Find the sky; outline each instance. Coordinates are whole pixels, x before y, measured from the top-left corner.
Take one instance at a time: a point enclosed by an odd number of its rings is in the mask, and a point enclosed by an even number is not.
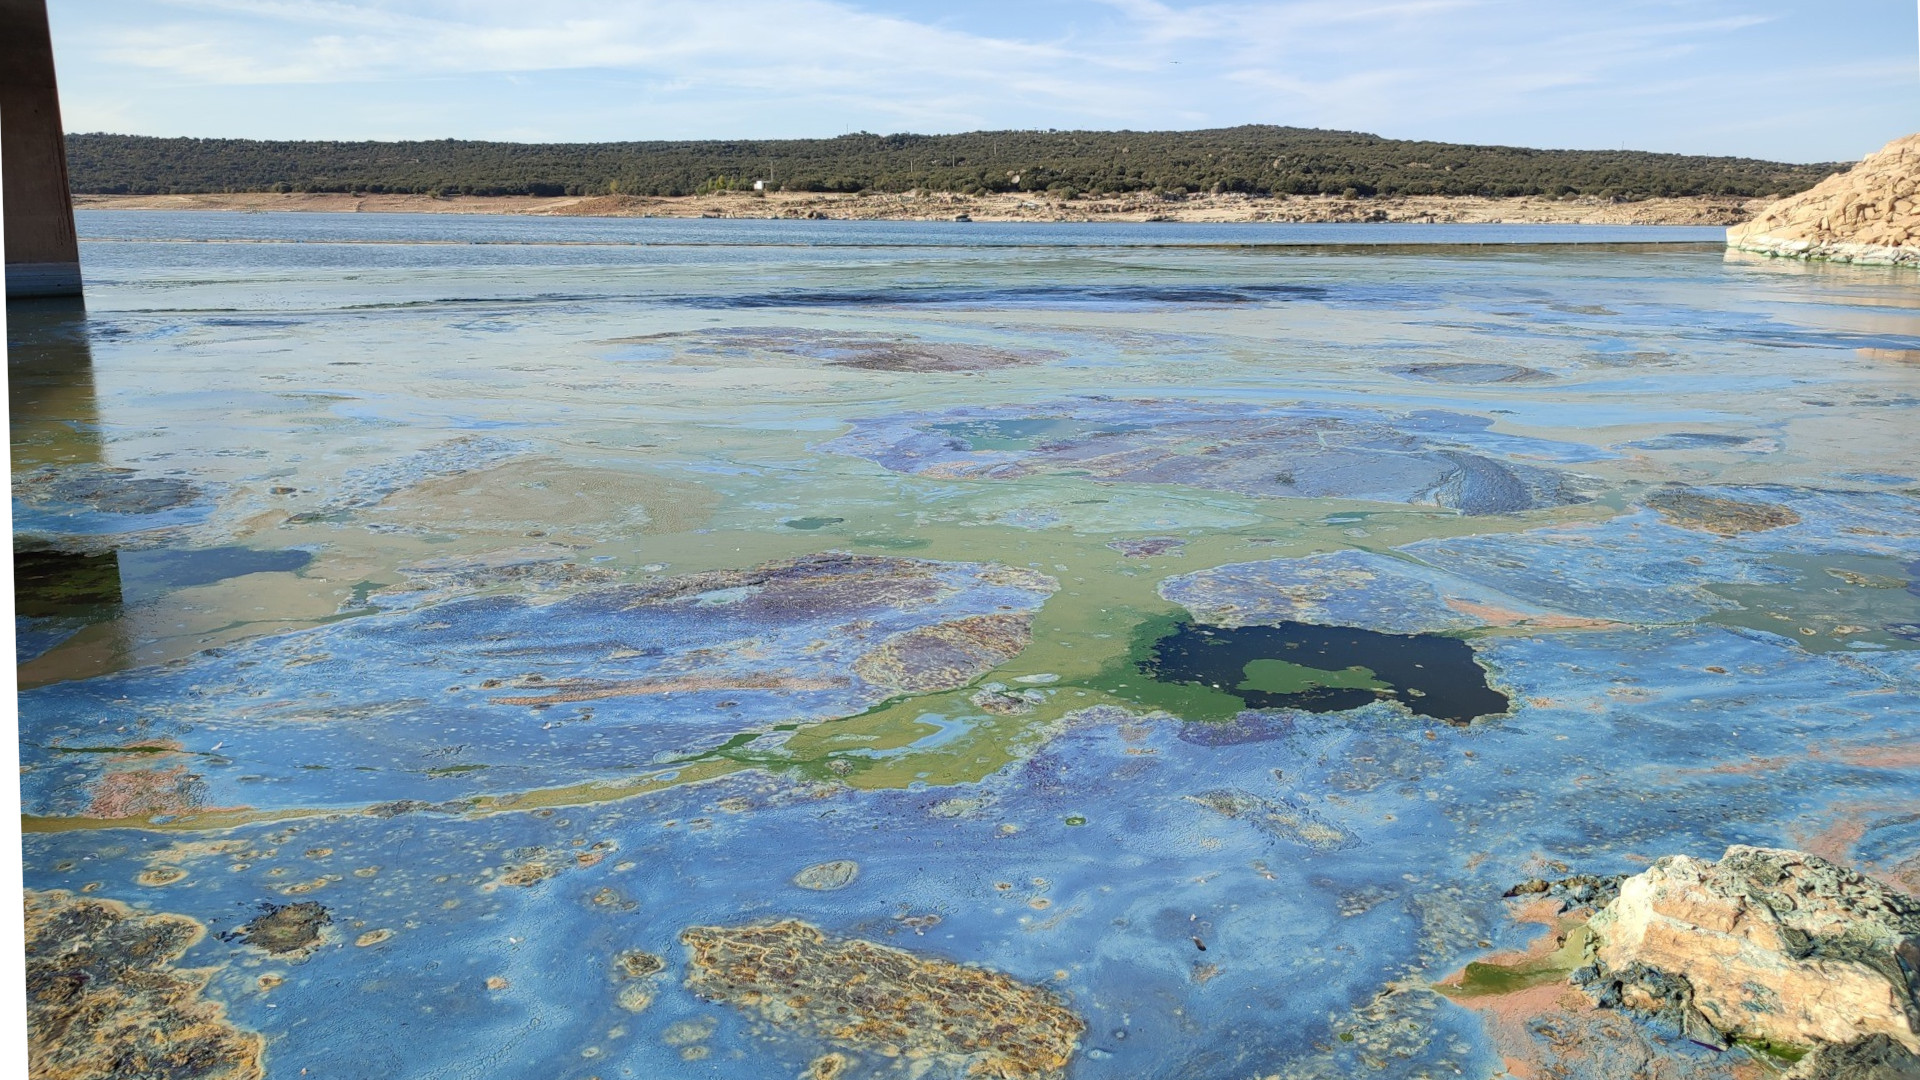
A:
[[[821,137],[856,131],[941,133],[985,129],[1187,129],[1262,123],[1356,130],[1392,137],[1559,148],[1625,148],[1805,161],[1851,160],[1920,127],[1920,36],[1914,0],[1277,0],[1256,3],[1161,0],[980,0],[938,3],[874,0],[48,0],[68,131],[291,139],[499,139],[519,141]]]

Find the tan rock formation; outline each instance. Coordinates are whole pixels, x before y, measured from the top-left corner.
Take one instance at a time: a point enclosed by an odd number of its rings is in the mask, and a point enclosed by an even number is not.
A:
[[[1850,171],[1833,176],[1805,192],[1773,203],[1748,222],[1728,229],[1728,245],[1734,249],[1769,255],[1858,263],[1920,264],[1920,133],[1899,139],[1865,158]]]
[[[1688,1032],[1702,1020],[1724,1036],[1805,1047],[1842,1044],[1880,1033],[1911,1050],[1920,1050],[1920,1007],[1912,974],[1920,969],[1920,902],[1811,854],[1733,845],[1718,863],[1681,856],[1664,858],[1622,883],[1618,897],[1591,920],[1589,957],[1602,974],[1584,983],[1611,986],[1625,1006],[1646,1009],[1678,1007]]]

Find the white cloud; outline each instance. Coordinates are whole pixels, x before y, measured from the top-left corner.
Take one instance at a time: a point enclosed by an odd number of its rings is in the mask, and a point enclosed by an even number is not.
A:
[[[1912,8],[1886,0],[1861,0],[1897,37],[1851,26],[1846,34],[1793,0],[1271,0],[1075,0],[1026,6],[1007,0],[978,9],[906,0],[604,0],[590,5],[494,0],[52,0],[73,123],[124,126],[131,117],[156,131],[308,137],[493,137],[538,130],[553,138],[825,135],[852,129],[941,131],[983,127],[1194,127],[1256,122],[1351,128],[1409,137],[1559,145],[1634,145],[1728,153],[1728,139],[1752,141],[1750,152],[1794,156],[1785,143],[1840,143],[1905,120],[1876,80],[1781,79],[1777,66],[1784,46],[1795,65],[1881,71],[1908,48]],[[1765,135],[1746,123],[1756,111],[1801,116],[1820,101],[1838,104],[1834,120]],[[1721,143],[1688,145],[1709,133]]]

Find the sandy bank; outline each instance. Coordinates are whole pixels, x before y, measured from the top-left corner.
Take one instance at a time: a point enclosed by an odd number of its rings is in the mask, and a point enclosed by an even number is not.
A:
[[[890,220],[951,220],[963,215],[975,221],[1388,222],[1699,225],[1732,225],[1746,220],[1767,200],[1724,197],[1669,198],[1620,203],[1589,197],[1561,200],[1543,197],[1503,198],[1412,196],[1347,199],[1335,196],[1283,196],[1205,195],[1167,201],[1150,195],[1062,200],[1023,194],[970,196],[913,193],[872,195],[775,193],[764,196],[736,193],[681,197],[603,196],[541,197],[236,193],[220,194],[129,196],[78,195],[74,201],[80,209],[215,210],[502,214],[564,216]]]

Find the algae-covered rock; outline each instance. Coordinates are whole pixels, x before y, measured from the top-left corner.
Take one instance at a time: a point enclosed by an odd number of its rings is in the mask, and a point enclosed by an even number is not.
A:
[[[790,920],[736,927],[698,926],[682,931],[681,940],[690,950],[688,988],[701,997],[755,1011],[772,1024],[890,1057],[939,1058],[963,1065],[968,1075],[1016,1080],[1061,1076],[1086,1025],[1051,993],[997,972],[856,939],[835,939],[803,921]]]
[[[1920,964],[1920,903],[1845,868],[1804,852],[1735,845],[1716,863],[1684,856],[1666,857],[1621,884],[1618,897],[1590,921],[1592,966],[1575,977],[1606,1003],[1676,1015],[1687,1034],[1704,1042],[1719,1036],[1794,1046],[1849,1043],[1866,1035],[1884,1035],[1910,1049],[1920,1049],[1920,1010],[1913,973]],[[1695,1031],[1701,1020],[1712,1030]]]
[[[144,914],[115,901],[77,897],[64,891],[26,891],[26,977],[30,1075],[37,1080],[94,1080],[111,1077],[166,1078],[170,1080],[258,1080],[262,1075],[263,1037],[234,1027],[218,1004],[204,1000],[205,973],[173,968],[174,961],[206,935],[203,924],[177,914]]]

